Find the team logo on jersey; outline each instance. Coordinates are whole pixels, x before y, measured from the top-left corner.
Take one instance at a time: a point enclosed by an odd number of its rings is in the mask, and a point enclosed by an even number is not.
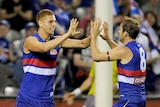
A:
[[[58,51],[57,53],[57,50],[53,49],[54,50],[50,50],[50,55],[57,55]]]

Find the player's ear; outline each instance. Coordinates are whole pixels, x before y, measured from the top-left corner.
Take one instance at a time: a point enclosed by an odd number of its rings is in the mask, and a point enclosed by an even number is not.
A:
[[[38,21],[39,28],[40,27],[42,27],[43,23],[40,21]]]
[[[125,31],[124,33],[124,37],[130,36],[129,35],[129,33]]]

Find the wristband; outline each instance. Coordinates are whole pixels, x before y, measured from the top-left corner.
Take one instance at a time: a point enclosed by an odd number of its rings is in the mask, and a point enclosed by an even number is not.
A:
[[[110,61],[110,57],[109,52],[108,50],[107,53],[108,61]]]
[[[76,97],[77,96],[81,94],[81,92],[80,88],[77,88],[73,91],[72,90],[73,95],[74,93]]]

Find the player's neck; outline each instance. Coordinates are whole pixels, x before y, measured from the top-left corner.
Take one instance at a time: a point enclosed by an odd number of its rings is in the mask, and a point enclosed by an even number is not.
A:
[[[123,42],[124,45],[129,44],[127,43],[131,42],[136,40],[130,38],[126,38]]]
[[[49,39],[50,35],[44,32],[43,30],[39,29],[38,32],[39,36],[44,40],[47,41]]]

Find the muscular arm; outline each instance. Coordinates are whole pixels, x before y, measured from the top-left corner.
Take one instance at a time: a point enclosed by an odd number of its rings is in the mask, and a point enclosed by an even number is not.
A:
[[[124,46],[118,46],[108,51],[109,53],[110,61],[116,60],[120,60],[124,63],[128,62],[132,57],[133,55],[130,49]],[[100,52],[97,46],[96,40],[98,39],[94,38],[91,40],[91,54],[94,61],[109,61],[108,58],[107,52]]]
[[[88,48],[86,47],[90,46],[90,44],[91,36],[88,37],[81,40],[71,39],[69,38],[64,41],[61,45],[61,47],[66,48]]]
[[[132,57],[133,55],[130,49],[124,46],[120,46],[116,45],[117,44],[112,41],[110,41],[108,34],[108,24],[105,22],[103,26],[104,28],[104,35],[102,37],[109,42],[109,45],[111,45],[112,49],[108,51],[108,55],[107,56],[107,52],[100,52],[99,48],[98,50],[97,42],[97,38],[100,33],[101,29],[100,30],[101,21],[102,20],[98,19],[93,22],[91,22],[91,33],[92,37],[91,42],[91,54],[94,61],[106,61],[121,60],[121,62],[125,63],[129,61]]]
[[[118,46],[118,45],[115,41],[111,39],[107,39],[106,41],[110,47],[112,49]]]
[[[69,36],[68,32],[67,34],[66,32],[65,34],[59,37],[49,41],[45,42],[39,42],[39,40],[38,39],[34,37],[30,37],[26,38],[25,42],[24,43],[24,48],[25,50],[24,51],[28,53],[30,52],[28,51],[41,52],[46,52],[50,50],[55,48],[56,47],[60,45],[60,43],[67,39]]]

